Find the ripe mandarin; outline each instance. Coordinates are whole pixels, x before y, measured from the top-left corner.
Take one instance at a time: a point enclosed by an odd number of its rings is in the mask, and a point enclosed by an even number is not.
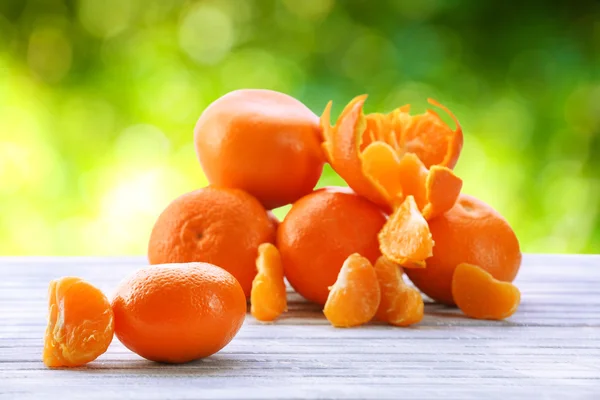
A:
[[[377,235],[386,221],[384,213],[373,203],[344,188],[324,188],[316,191],[296,201],[280,225],[277,234],[277,244],[280,251],[286,277],[295,290],[308,300],[324,305],[328,296],[329,286],[333,285],[344,262],[352,253],[359,253],[373,264],[380,255],[379,245]]]
[[[149,242],[148,251],[148,259],[151,264],[180,263],[198,261],[211,263],[219,266],[230,272],[240,283],[249,298],[253,278],[256,274],[255,262],[258,246],[266,242],[274,242],[276,227],[259,202],[253,197],[242,190],[211,187],[207,187],[183,195],[174,200],[161,214],[154,225]]]
[[[214,101],[201,115],[195,127],[194,140],[198,158],[209,181],[215,185],[242,189],[255,196],[268,210],[288,204],[311,192],[321,175],[324,158],[320,145],[320,135],[319,118],[301,102],[285,94],[269,90],[245,89],[231,92]]]
[[[457,202],[451,210],[429,222],[429,227],[435,244],[432,257],[426,259],[426,268],[418,269],[405,269],[405,273],[420,290],[433,299],[442,303],[453,305],[454,301],[452,297],[452,277],[457,266],[462,263],[478,265],[498,280],[512,282],[516,276],[520,266],[522,257],[517,237],[508,223],[499,213],[486,203],[471,196],[461,194]]]
[[[158,265],[141,268],[123,281],[118,287],[112,303],[115,321],[115,332],[119,340],[129,349],[143,357],[153,361],[171,363],[182,363],[209,356],[219,351],[230,342],[242,326],[246,312],[246,299],[243,291],[237,280],[225,270],[208,263],[187,263]]]

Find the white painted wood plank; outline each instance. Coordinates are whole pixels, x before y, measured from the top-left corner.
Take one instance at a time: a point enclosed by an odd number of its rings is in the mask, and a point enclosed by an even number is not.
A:
[[[526,255],[517,283],[523,294],[523,303],[515,316],[503,322],[477,321],[462,317],[457,310],[434,304],[426,305],[427,316],[419,326],[405,329],[376,324],[354,329],[335,329],[328,325],[317,306],[306,303],[296,294],[290,294],[290,312],[275,324],[263,325],[248,317],[238,336],[217,355],[185,365],[171,366],[149,362],[130,352],[115,340],[107,353],[87,367],[73,370],[47,370],[40,361],[46,309],[46,290],[49,279],[67,275],[77,275],[89,280],[110,294],[120,279],[146,262],[143,258],[0,258],[0,398],[28,398],[53,397],[100,399],[113,397],[149,399],[168,398],[348,398],[478,398],[555,397],[597,398],[600,388],[600,256]]]

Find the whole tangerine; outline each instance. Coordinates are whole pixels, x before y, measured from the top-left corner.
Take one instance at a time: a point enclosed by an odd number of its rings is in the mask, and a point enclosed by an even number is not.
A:
[[[212,263],[230,272],[240,283],[245,293],[249,298],[253,279],[256,274],[255,261],[259,245],[266,242],[274,243],[276,226],[260,203],[253,197],[242,190],[212,187],[206,187],[180,196],[167,206],[158,218],[151,233],[148,248],[148,257],[150,264],[182,263],[198,261]]]
[[[197,122],[194,132],[194,141],[197,154],[208,181],[215,185],[242,189],[254,196],[268,209],[279,207],[293,202],[312,191],[321,174],[324,161],[324,157],[320,145],[320,133],[319,118],[301,102],[288,95],[270,90],[244,89],[231,92],[214,101],[202,114]]]
[[[499,281],[512,282],[515,278],[520,267],[522,256],[518,240],[514,232],[508,223],[499,213],[486,203],[469,195],[461,194],[456,204],[446,213],[429,221],[429,227],[435,244],[432,257],[426,259],[426,268],[418,269],[405,269],[405,273],[420,290],[436,301],[450,305],[455,305],[452,295],[452,277],[457,266],[462,263],[478,265]]]
[[[344,188],[324,188],[316,191],[296,201],[280,225],[277,234],[277,243],[283,263],[285,276],[296,291],[308,300],[324,305],[329,293],[329,287],[335,283],[344,261],[353,253],[359,253],[373,264],[380,255],[379,245],[377,235],[386,221],[386,215],[373,203]]]
[[[142,268],[136,271],[119,285],[112,303],[115,322],[115,332],[119,340],[129,349],[141,356],[152,361],[171,363],[182,363],[209,356],[219,351],[230,342],[242,326],[246,312],[246,298],[238,281],[227,271],[208,263],[189,263],[159,265]]]

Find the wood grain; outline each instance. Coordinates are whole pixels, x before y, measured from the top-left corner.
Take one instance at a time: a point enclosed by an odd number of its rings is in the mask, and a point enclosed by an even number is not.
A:
[[[89,280],[110,295],[118,281],[146,262],[141,258],[0,258],[0,399],[63,398],[218,399],[342,398],[346,399],[475,398],[600,398],[600,256],[527,255],[516,283],[522,291],[522,303],[517,313],[507,321],[496,322],[472,320],[461,316],[458,310],[430,303],[426,307],[427,315],[422,323],[412,328],[396,328],[377,323],[355,329],[334,329],[323,318],[319,308],[305,302],[296,294],[290,293],[290,311],[275,324],[263,325],[249,316],[238,336],[217,355],[185,365],[173,366],[149,362],[130,352],[115,340],[107,353],[85,368],[66,370],[48,370],[40,361],[46,310],[46,292],[49,279],[73,274]]]

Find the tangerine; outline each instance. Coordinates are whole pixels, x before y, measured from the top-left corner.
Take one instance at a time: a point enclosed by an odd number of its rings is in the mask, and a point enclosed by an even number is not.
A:
[[[168,363],[182,363],[209,356],[219,351],[230,342],[242,326],[246,312],[246,300],[243,289],[233,275],[223,269],[209,263],[186,263],[157,265],[139,269],[119,284],[112,305],[115,321],[115,332],[118,338],[128,349],[149,360]]]
[[[516,276],[520,266],[522,257],[517,237],[508,223],[499,213],[486,203],[471,196],[461,194],[458,200],[451,210],[440,216],[429,221],[429,228],[435,244],[432,257],[425,260],[427,268],[417,269],[405,269],[406,273],[413,283],[423,292],[436,301],[454,306],[452,294],[452,277],[457,266],[462,263],[467,263],[477,265],[490,273],[496,279],[508,282],[512,282]]]
[[[242,190],[212,187],[207,187],[180,196],[167,206],[158,218],[151,233],[148,249],[149,264],[182,263],[198,261],[211,263],[217,265],[231,273],[240,283],[249,298],[253,279],[256,274],[255,262],[258,246],[266,242],[274,242],[276,227],[260,203],[253,197]]]
[[[284,268],[285,275],[292,287],[305,298],[316,303],[324,305],[329,293],[328,287],[333,285],[345,260],[353,253],[358,253],[374,263],[380,255],[377,235],[386,221],[386,216],[377,205],[345,188],[324,188],[305,196],[294,204],[282,222],[277,233],[277,242]]]
[[[312,191],[321,175],[324,159],[320,146],[321,136],[318,117],[302,103],[291,96],[270,90],[244,89],[231,92],[214,101],[202,114],[197,122],[194,132],[194,139],[197,155],[208,180],[215,185],[242,189],[254,196],[268,209],[279,207],[293,202]]]
[[[392,210],[404,201],[407,195],[412,195],[427,219],[431,219],[452,207],[462,187],[462,180],[451,171],[457,161],[461,151],[463,142],[462,130],[456,118],[447,108],[430,99],[429,102],[447,112],[454,120],[457,126],[456,130],[451,130],[434,111],[430,110],[421,115],[410,116],[410,105],[403,106],[387,114],[376,113],[364,115],[363,106],[367,96],[363,95],[355,98],[346,106],[334,126],[330,126],[331,101],[326,107],[321,117],[321,127],[324,139],[323,148],[328,161],[334,169],[348,184],[354,191],[388,210]]]

